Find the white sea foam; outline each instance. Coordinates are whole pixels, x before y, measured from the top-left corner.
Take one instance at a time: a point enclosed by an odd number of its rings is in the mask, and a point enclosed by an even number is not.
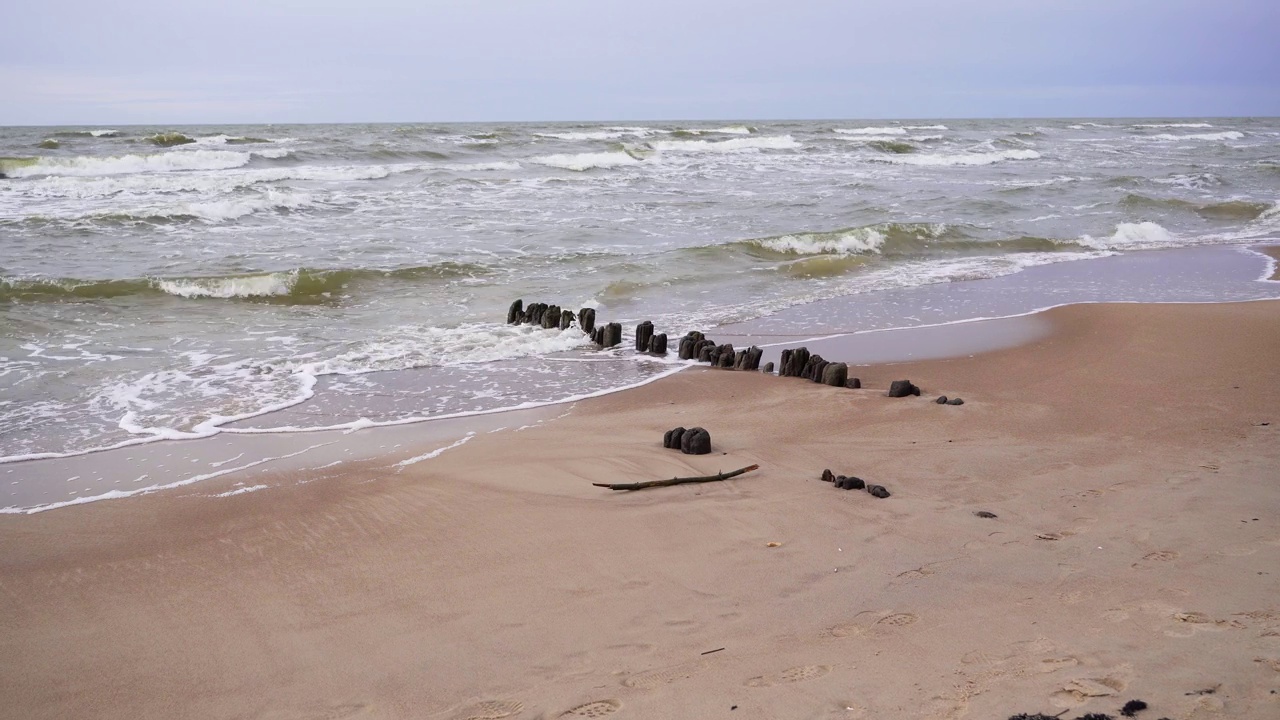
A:
[[[255,197],[190,203],[185,203],[167,208],[150,211],[136,211],[131,214],[142,214],[155,216],[184,217],[194,217],[207,222],[215,223],[238,219],[254,213],[271,210],[297,210],[315,205],[312,195],[306,193],[276,190],[268,190]]]
[[[1226,132],[1194,134],[1177,135],[1171,134],[1161,134],[1150,136],[1150,139],[1166,141],[1185,141],[1189,140],[1210,141],[1215,141],[1238,140],[1244,137],[1243,133],[1236,131],[1224,131]]]
[[[250,161],[251,153],[220,150],[197,150],[193,151],[177,151],[154,154],[107,157],[82,156],[70,158],[43,157],[28,165],[7,168],[5,172],[12,177],[25,177],[45,175],[74,176],[94,176],[139,173],[158,173],[200,170],[222,170],[242,167]]]
[[[449,166],[453,169],[460,171],[511,171],[520,170],[522,166],[518,162],[504,161],[497,162],[459,163]]]
[[[700,140],[686,140],[658,141],[650,143],[655,151],[670,153],[720,153],[757,152],[761,150],[783,150],[803,147],[790,134],[780,136],[746,137],[720,141]]]
[[[1001,151],[970,153],[940,154],[883,155],[867,159],[876,162],[908,165],[931,166],[974,166],[987,165],[1009,160],[1035,160],[1042,156],[1034,150],[1005,150]]]
[[[96,129],[88,131],[89,135],[96,137],[110,137],[118,135],[118,131],[113,129]]]
[[[1121,223],[1117,225],[1114,233],[1108,238],[1097,238],[1087,235],[1082,236],[1077,242],[1082,245],[1103,250],[1124,250],[1147,249],[1180,245],[1179,239],[1159,224],[1150,221],[1137,223]]]
[[[424,454],[413,457],[397,463],[394,466],[401,469],[420,462],[438,457],[445,452],[465,444],[476,436],[476,432],[469,432],[467,435],[451,444],[437,449]]]
[[[235,489],[221,493],[215,494],[214,497],[221,498],[228,497],[255,492],[265,489],[269,489],[270,486],[263,484],[239,487]]]
[[[1152,129],[1169,128],[1178,128],[1197,129],[1212,128],[1213,125],[1206,123],[1163,123],[1159,124],[1136,124],[1132,126],[1135,128],[1148,128]]]
[[[804,233],[787,235],[755,241],[762,247],[777,252],[801,255],[836,254],[857,254],[878,252],[886,240],[886,235],[873,228],[857,228],[846,231],[829,233]]]
[[[615,151],[611,152],[568,154],[559,154],[535,157],[530,161],[542,165],[580,172],[592,169],[606,169],[638,164],[640,161],[626,152]]]
[[[290,294],[299,274],[295,271],[221,278],[174,280],[158,280],[155,285],[166,293],[188,298],[245,298],[282,296]]]
[[[849,135],[908,135],[908,130],[902,127],[890,126],[888,127],[866,127],[853,129],[835,128],[833,132]]]
[[[88,177],[52,175],[33,179],[23,184],[21,191],[26,195],[47,198],[70,198],[85,199],[114,197],[124,193],[143,195],[195,192],[205,196],[232,192],[239,189],[289,180],[301,180],[323,182],[342,182],[383,179],[393,174],[423,169],[423,165],[310,166],[252,169],[235,168],[228,170],[174,173],[150,173]],[[470,169],[488,169],[481,167],[474,167]]]
[[[724,134],[743,135],[749,135],[752,131],[750,127],[739,125],[737,126],[729,126],[712,129],[709,132]]]
[[[938,124],[940,125],[909,126],[905,126],[906,129],[911,130],[936,130],[945,131],[950,129],[947,126]]]

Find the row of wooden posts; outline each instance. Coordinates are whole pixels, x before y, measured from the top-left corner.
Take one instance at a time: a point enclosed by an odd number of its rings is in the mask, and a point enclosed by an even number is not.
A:
[[[583,308],[577,312],[544,303],[532,303],[527,306],[518,298],[510,306],[507,317],[508,324],[534,324],[546,329],[567,329],[576,323],[601,348],[614,347],[622,343],[622,326],[618,323],[609,323],[597,327],[595,309]],[[691,331],[681,338],[678,345],[679,359],[708,363],[714,367],[738,370],[759,370],[763,351],[757,346],[736,350],[732,344],[717,344],[698,331]],[[784,377],[799,377],[818,383],[840,387],[861,388],[860,379],[849,377],[847,364],[827,362],[819,355],[810,353],[806,347],[783,350],[778,367],[778,375]],[[665,356],[668,351],[668,336],[664,333],[655,334],[653,322],[646,320],[637,325],[635,335],[635,350]],[[774,363],[766,363],[762,372],[774,373]]]

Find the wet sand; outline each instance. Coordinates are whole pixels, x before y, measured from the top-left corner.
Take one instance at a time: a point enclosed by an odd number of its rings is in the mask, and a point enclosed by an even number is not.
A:
[[[1269,278],[1266,278],[1273,281],[1280,281],[1280,245],[1269,245],[1267,246],[1257,246],[1253,248],[1267,255],[1276,261],[1276,264]]]
[[[858,368],[866,390],[838,389],[757,374],[694,369],[638,389],[578,403],[570,412],[519,432],[485,433],[430,460],[400,467],[379,458],[353,461],[327,476],[303,470],[253,476],[270,489],[212,500],[208,494],[247,480],[229,474],[197,492],[164,493],[0,519],[0,716],[18,718],[525,718],[1003,718],[1018,712],[1116,713],[1127,699],[1145,699],[1149,718],[1273,717],[1280,713],[1280,513],[1280,302],[1238,304],[1071,306],[1046,312],[1049,334],[1027,345],[969,357]],[[728,482],[616,494],[590,485],[727,471],[752,463],[761,469]],[[660,447],[662,432],[677,425],[709,428],[714,454],[688,457]],[[819,482],[823,467],[885,485],[894,495],[884,500]],[[889,399],[882,390],[901,377],[925,389],[921,398]],[[964,397],[961,407],[936,405],[937,394]]]

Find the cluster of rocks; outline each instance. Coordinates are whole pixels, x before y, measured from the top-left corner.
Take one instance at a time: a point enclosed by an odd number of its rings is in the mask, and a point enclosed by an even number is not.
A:
[[[831,483],[838,489],[851,490],[865,490],[873,496],[882,499],[890,496],[890,492],[881,485],[869,484],[857,477],[852,476],[836,475],[829,469],[824,469],[821,477],[822,481]]]
[[[698,455],[709,454],[711,450],[711,441],[709,432],[705,429],[700,427],[688,428],[678,427],[666,432],[663,439],[663,447],[669,449],[677,449],[686,454]]]
[[[1120,715],[1124,717],[1133,718],[1140,712],[1147,710],[1150,706],[1143,700],[1130,700],[1120,709]],[[1040,713],[1029,714],[1025,713],[1010,716],[1009,720],[1062,720],[1065,711],[1056,715],[1047,715]],[[1113,716],[1103,713],[1089,713],[1078,717],[1074,720],[1114,720]],[[1169,718],[1163,717],[1159,720],[1169,720]],[[1194,693],[1186,693],[1190,695]]]
[[[647,352],[657,355],[665,355],[667,351],[667,335],[663,333],[654,334],[654,324],[650,321],[646,320],[637,325],[635,336],[635,348],[637,352]]]
[[[958,397],[950,398],[944,395],[938,397],[935,402],[938,404],[943,404],[955,406],[964,405],[964,400]]]
[[[702,332],[690,331],[679,342],[678,355],[681,360],[692,360],[708,363],[714,367],[738,370],[758,370],[763,351],[755,346],[744,349],[737,350],[729,343],[719,345],[708,339]]]
[[[590,326],[582,322],[584,314],[589,314],[591,323],[594,324],[594,310],[583,308],[576,316],[571,310],[563,309],[557,305],[551,305],[544,303],[532,303],[525,307],[522,300],[518,299],[510,305],[507,317],[507,323],[516,325],[523,324],[530,324],[539,326],[545,329],[568,329],[577,321],[584,331],[590,334]]]
[[[799,377],[814,382],[836,387],[861,388],[861,381],[857,378],[850,378],[847,364],[840,362],[829,362],[816,353],[811,354],[807,347],[782,350],[777,374],[781,377]]]

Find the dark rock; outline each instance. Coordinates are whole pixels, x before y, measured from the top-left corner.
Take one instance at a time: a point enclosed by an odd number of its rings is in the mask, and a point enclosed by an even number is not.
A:
[[[855,377],[855,378],[848,378],[845,384],[847,388],[852,389],[859,389],[862,387],[860,379]]]
[[[835,477],[831,470],[827,469],[824,469],[821,476],[821,480],[824,482],[834,482]]]
[[[1010,717],[1009,720],[1061,720],[1056,716],[1050,716],[1039,713],[1031,714],[1022,713]]]
[[[707,344],[707,341],[702,341],[697,347],[697,352],[696,359],[700,362],[712,363],[712,353],[716,350],[716,346],[713,344]]]
[[[836,363],[830,363],[823,369],[823,373],[821,379],[822,384],[837,387],[843,387],[847,380],[847,364],[838,362]]]
[[[546,311],[547,305],[543,303],[533,303],[528,306],[526,314],[527,322],[531,324],[541,325],[542,319]]]
[[[964,400],[958,397],[948,399],[947,403],[948,405],[957,406],[964,404]]]
[[[7,179],[7,175],[3,173],[0,173],[0,179]]]
[[[917,387],[908,380],[894,380],[891,384],[888,394],[889,397],[897,398],[906,397],[910,395],[919,395],[919,388]]]
[[[636,328],[635,339],[635,348],[637,352],[646,352],[649,348],[649,343],[653,335],[654,327],[651,321],[646,320],[638,324]]]
[[[542,329],[551,329],[559,326],[562,312],[560,306],[549,305],[544,312],[541,324]]]
[[[855,476],[838,476],[837,479],[845,481],[843,487],[846,489],[861,490],[866,488],[866,484],[865,481]]]
[[[806,379],[811,381],[820,383],[826,368],[830,363],[819,356],[813,356],[817,359],[813,363],[812,367],[806,375]]]
[[[833,481],[833,485],[838,489],[849,489],[845,486],[848,479],[845,475],[835,476]]]
[[[573,324],[575,320],[575,314],[571,311],[566,309],[561,311],[561,316],[558,325],[558,329],[562,331],[570,328]]]
[[[602,345],[605,347],[613,347],[621,344],[622,338],[622,327],[620,323],[609,323],[604,326],[603,341]]]
[[[688,336],[685,336],[680,339],[678,347],[678,357],[682,360],[689,360],[693,358],[693,352],[694,340]]]
[[[807,348],[801,347],[783,351],[779,367],[779,375],[785,377],[800,377],[805,366],[808,362],[810,358],[810,354]]]
[[[768,374],[772,374],[774,370],[774,363],[768,362],[763,366],[762,372]]]
[[[668,431],[664,434],[663,447],[670,449],[681,449],[681,437],[685,431],[684,427],[678,427]]]
[[[947,404],[948,400],[947,396],[943,395],[937,398],[935,402],[938,404]]]
[[[763,350],[755,346],[751,346],[746,351],[743,369],[753,371],[758,369],[761,358],[763,354]]]
[[[592,335],[595,328],[595,310],[592,308],[581,308],[578,314],[578,319],[579,325],[585,334]]]
[[[814,368],[819,362],[824,362],[820,355],[813,354],[808,356],[800,367],[797,376],[806,379],[811,380],[813,376]]]
[[[866,485],[867,492],[877,498],[887,498],[890,496],[890,492],[882,486],[878,485]]]
[[[708,431],[700,427],[696,427],[685,431],[682,436],[681,441],[681,451],[685,454],[691,454],[695,455],[708,454],[711,452],[711,439]]]
[[[997,515],[988,511],[977,511],[973,514],[980,518],[993,519],[998,517]]]
[[[658,355],[666,355],[668,338],[665,333],[655,334],[650,340],[649,347],[649,352]]]
[[[1148,707],[1147,703],[1141,700],[1131,700],[1124,705],[1121,711],[1121,715],[1128,717],[1134,717],[1136,713],[1147,709]]]
[[[734,356],[733,369],[736,370],[743,370],[744,368],[746,357],[746,350],[737,350]]]
[[[507,324],[519,324],[523,315],[523,303],[522,299],[517,299],[510,306],[507,316]]]
[[[604,346],[604,332],[605,328],[602,326],[600,327],[596,327],[591,334],[592,340],[596,345]]]
[[[736,354],[732,344],[725,344],[718,347],[713,364],[717,367],[729,369],[733,368]]]
[[[1079,717],[1075,720],[1115,720],[1112,716],[1100,713],[1089,713]]]

